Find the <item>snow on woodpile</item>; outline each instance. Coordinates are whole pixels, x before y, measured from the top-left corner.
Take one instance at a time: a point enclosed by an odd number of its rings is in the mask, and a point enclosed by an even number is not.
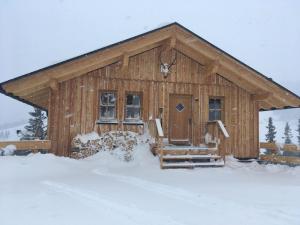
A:
[[[71,157],[78,159],[84,158],[95,154],[98,152],[105,151],[117,156],[122,160],[127,161],[131,161],[133,158],[133,152],[136,146],[141,143],[150,143],[150,138],[145,135],[140,135],[136,133],[128,131],[112,131],[104,133],[101,135],[95,132],[90,133],[81,135],[77,135],[72,141],[72,152]]]

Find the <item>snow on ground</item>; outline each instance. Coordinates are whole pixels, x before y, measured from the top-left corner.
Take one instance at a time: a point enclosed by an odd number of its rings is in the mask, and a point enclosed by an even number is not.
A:
[[[151,155],[146,144],[140,144],[135,154],[134,160],[130,162],[122,162],[116,157],[103,151],[91,157],[81,160],[59,157],[50,154],[44,155],[40,154],[30,155],[26,157],[14,156],[8,156],[0,157],[0,220],[3,225],[17,225],[21,224],[30,225],[51,225],[70,224],[74,225],[109,224],[132,224],[145,225],[149,224],[160,225],[172,224],[176,225],[187,224],[227,224],[236,225],[258,224],[269,225],[300,224],[300,167],[291,167],[276,165],[260,165],[255,162],[249,163],[241,163],[229,157],[224,168],[199,168],[191,170],[180,169],[174,170],[160,170],[158,158]]]

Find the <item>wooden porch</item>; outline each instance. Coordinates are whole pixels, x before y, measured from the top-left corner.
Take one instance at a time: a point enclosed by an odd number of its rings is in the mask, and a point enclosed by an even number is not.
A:
[[[151,150],[154,155],[159,155],[160,165],[161,169],[180,168],[210,167],[221,167],[225,165],[225,155],[224,151],[220,151],[219,144],[220,140],[215,135],[209,138],[205,138],[206,143],[199,146],[182,145],[178,145],[170,144],[164,140],[164,135],[162,127],[159,119],[149,121],[149,129],[151,136],[155,138],[155,143],[151,145]],[[221,132],[227,139],[229,135],[221,121],[213,121],[208,123],[208,127],[213,128],[213,131],[218,133]]]

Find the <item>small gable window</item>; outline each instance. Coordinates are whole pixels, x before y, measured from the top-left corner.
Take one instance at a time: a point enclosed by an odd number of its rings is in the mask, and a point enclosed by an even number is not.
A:
[[[141,119],[141,94],[139,93],[127,93],[126,96],[125,116],[125,120],[128,121],[140,121]]]
[[[209,99],[209,121],[220,120],[222,120],[224,112],[223,111],[223,99],[221,98],[217,98],[213,97]]]
[[[112,121],[116,120],[116,92],[112,92],[106,91],[105,92],[101,92],[100,97],[100,121]]]

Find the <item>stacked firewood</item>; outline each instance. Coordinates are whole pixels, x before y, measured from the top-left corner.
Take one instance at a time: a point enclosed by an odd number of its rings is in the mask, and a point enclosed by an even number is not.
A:
[[[97,135],[93,135],[92,138],[89,138],[89,134],[85,135],[77,135],[72,141],[72,151],[71,156],[72,158],[81,159],[95,154],[100,151],[107,151],[113,154],[117,150],[122,153],[121,155],[126,162],[132,160],[132,155],[134,147],[137,145],[138,141],[137,134],[133,132],[125,131],[110,131],[112,132],[103,133],[101,136]]]

